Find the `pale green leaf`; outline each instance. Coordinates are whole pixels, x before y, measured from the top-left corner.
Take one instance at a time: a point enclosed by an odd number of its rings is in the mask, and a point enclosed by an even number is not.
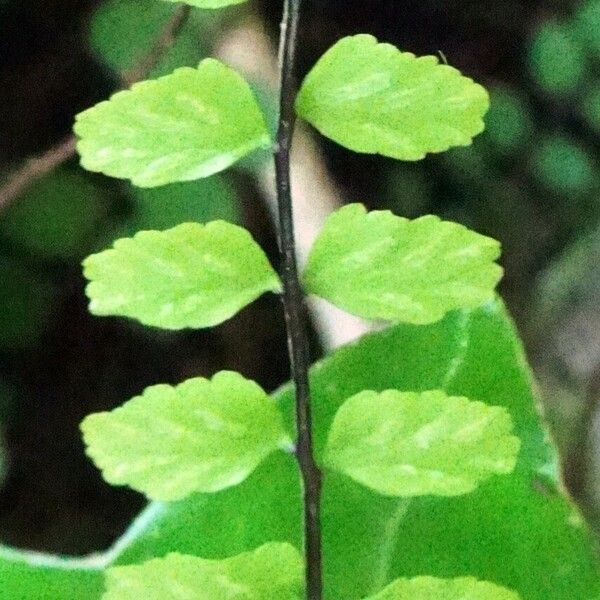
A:
[[[153,386],[114,411],[94,414],[87,417],[81,425],[88,454],[102,471],[106,480],[115,485],[128,485],[154,499],[169,501],[181,499],[194,492],[211,493],[239,484],[271,453],[290,444],[277,406],[258,385],[236,373],[224,371],[215,375],[212,380],[197,378],[189,380],[175,387],[164,385]]]
[[[404,160],[419,160],[428,153],[444,151],[451,147],[469,145],[473,137],[484,130],[483,117],[490,103],[485,89],[450,66],[440,65],[437,57],[427,56],[418,58],[389,44],[378,43],[373,36],[362,34],[343,39],[333,46],[320,60],[305,79],[297,101],[297,112],[323,134],[349,149],[364,153],[376,153]]]
[[[328,436],[324,459],[325,466],[342,473],[384,495],[406,497],[429,495],[450,496],[460,495],[473,491],[479,484],[495,474],[509,474],[514,469],[520,444],[518,438],[512,435],[512,422],[508,411],[501,407],[494,407],[462,397],[450,397],[440,390],[417,393],[389,390],[381,393],[364,391],[347,400],[338,411]]]
[[[226,7],[231,5],[240,4],[247,0],[165,0],[171,2],[183,2],[191,6],[203,9],[217,9]]]
[[[395,581],[379,593],[366,600],[520,600],[519,594],[507,589],[488,582],[482,582],[470,577],[464,577],[453,579],[442,579],[425,576],[409,579],[399,579]]]
[[[271,143],[264,117],[248,84],[231,68],[213,59],[205,59],[197,69],[183,67],[164,77],[134,84],[130,90],[118,92],[110,100],[102,102],[78,115],[74,130],[79,139],[78,148],[83,168],[115,177],[131,179],[132,183],[141,187],[154,187],[170,183],[193,180],[211,175],[226,168],[255,149],[268,147]]]
[[[144,230],[131,238],[117,239],[113,248],[91,256],[84,261],[84,274],[90,281],[86,291],[90,301],[90,311],[97,315],[118,315],[134,318],[145,324],[169,329],[202,328],[216,325],[228,319],[266,291],[279,291],[280,283],[265,254],[245,229],[223,221],[214,221],[206,225],[186,223],[162,232]]]
[[[437,321],[452,309],[476,307],[493,298],[495,286],[501,277],[502,270],[494,261],[500,256],[500,244],[494,240],[476,233],[459,224],[441,221],[437,216],[425,216],[412,221],[394,215],[388,211],[375,211],[367,214],[365,207],[359,204],[350,204],[337,211],[330,216],[312,249],[304,275],[304,281],[307,291],[322,297],[350,313],[366,318],[424,324]]]
[[[303,570],[302,559],[298,551],[290,544],[273,542],[247,553],[223,560],[207,560],[187,555],[172,553],[163,558],[151,560],[141,565],[110,568],[106,574],[107,592],[102,596],[104,600],[302,600]]]

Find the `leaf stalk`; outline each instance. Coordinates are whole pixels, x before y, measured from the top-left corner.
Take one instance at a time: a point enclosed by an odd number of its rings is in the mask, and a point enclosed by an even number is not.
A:
[[[297,92],[297,84],[294,71],[297,45],[301,0],[285,0],[281,32],[281,41],[279,57],[280,69],[280,108],[276,146],[274,153],[278,207],[279,232],[278,236],[281,260],[283,287],[283,300],[288,339],[288,346],[295,389],[296,407],[296,421],[298,437],[296,455],[300,468],[303,485],[306,575],[306,600],[322,600],[322,563],[320,514],[322,475],[314,459],[313,448],[309,377],[308,372],[310,361],[304,295],[299,279],[294,229],[290,165],[290,156],[296,118],[294,105]]]

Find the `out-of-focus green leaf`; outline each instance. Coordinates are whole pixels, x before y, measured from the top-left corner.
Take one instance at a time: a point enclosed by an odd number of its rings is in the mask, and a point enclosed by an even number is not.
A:
[[[155,500],[173,501],[181,499],[195,492],[213,493],[240,483],[273,451],[292,444],[285,430],[277,407],[257,384],[234,372],[220,372],[210,380],[199,378],[189,380],[177,386],[158,385],[147,388],[143,394],[112,411],[88,415],[81,425],[88,454],[102,471],[105,479],[115,485],[128,485]]]
[[[585,0],[580,3],[574,19],[575,31],[579,38],[591,51],[597,58],[600,58],[600,0]]]
[[[511,433],[512,425],[510,415],[504,408],[491,406],[459,397],[450,397],[440,390],[419,393],[388,390],[381,393],[370,391],[361,392],[346,401],[336,415],[329,433],[324,459],[325,466],[346,475],[381,494],[408,498],[426,495],[453,496],[469,493],[492,475],[509,474],[514,468],[520,443]]]
[[[594,87],[588,91],[583,100],[583,115],[590,126],[600,135],[600,82]]]
[[[156,0],[104,0],[93,13],[90,24],[90,43],[94,52],[101,60],[118,73],[125,73],[136,66],[150,50],[153,42],[160,34],[173,13],[174,8]],[[159,63],[147,76],[152,78],[168,74],[176,68],[184,66],[196,66],[201,58],[205,56],[208,50],[204,41],[216,13],[207,14],[194,11],[173,44],[160,59]]]
[[[61,169],[40,180],[27,189],[23,195],[0,214],[0,237],[17,244],[44,258],[57,259],[81,259],[93,244],[96,228],[105,212],[108,199],[102,190],[87,180],[83,173]]]
[[[45,329],[50,317],[55,288],[48,281],[32,273],[25,268],[13,261],[0,256],[0,349],[9,350],[18,350],[35,344]]]
[[[403,160],[419,160],[428,153],[444,151],[453,146],[469,145],[473,137],[484,129],[483,117],[488,107],[488,96],[484,88],[448,65],[440,65],[437,57],[429,56],[418,58],[389,44],[380,43],[371,35],[361,34],[344,38],[327,51],[304,80],[297,102],[298,113],[326,136],[354,151],[365,153],[375,153]]]
[[[566,196],[582,195],[590,191],[597,178],[597,170],[592,157],[588,151],[571,139],[560,135],[556,135],[545,139],[538,143],[532,158],[533,173],[537,180],[550,191]]]
[[[530,109],[525,100],[512,90],[504,87],[495,87],[491,92],[491,102],[490,109],[485,119],[486,125],[485,137],[490,140],[496,149],[504,154],[513,154],[519,151],[531,137],[533,132],[533,124]]]
[[[452,579],[439,579],[431,577],[423,576],[410,579],[398,579],[379,593],[365,600],[520,600],[518,594],[490,583],[478,581],[473,578],[467,577]]]
[[[198,8],[207,9],[217,9],[236,4],[240,4],[247,0],[165,0],[171,2],[178,2],[182,1],[187,4]]]
[[[90,312],[100,316],[118,315],[136,319],[144,324],[169,329],[201,328],[214,326],[232,317],[241,309],[267,291],[280,291],[280,281],[263,251],[247,230],[224,221],[214,221],[206,225],[186,223],[165,231],[143,231],[130,238],[124,238],[116,241],[113,248],[90,256],[84,262],[84,273],[90,282],[86,290],[90,303]]]
[[[535,288],[536,302],[535,311],[538,315],[541,328],[543,321],[556,322],[564,322],[572,315],[573,303],[587,298],[594,297],[600,284],[600,274],[597,269],[600,262],[600,231],[597,227],[582,235],[573,243],[566,247],[560,255],[556,257],[538,277]]]
[[[441,221],[438,217],[430,215],[411,221],[394,215],[388,211],[374,211],[369,214],[361,204],[350,204],[330,215],[312,249],[303,278],[307,291],[322,297],[350,313],[369,319],[399,321],[421,324],[430,323],[440,319],[450,310],[478,306],[491,299],[503,271],[494,261],[500,256],[500,244],[494,240],[471,231],[459,224]]]
[[[303,562],[298,550],[289,544],[270,543],[250,552],[222,560],[209,560],[175,553],[134,566],[115,567],[107,571],[107,591],[101,600],[203,600],[233,600],[237,598],[252,600],[300,600],[303,596]]]
[[[79,138],[78,147],[83,168],[116,177],[129,179],[138,187],[153,187],[207,177],[225,169],[254,150],[271,144],[264,117],[248,84],[233,69],[213,59],[205,59],[197,69],[183,67],[164,77],[134,84],[130,90],[118,92],[110,100],[102,102],[78,115],[74,129]]]
[[[273,93],[272,83],[258,79],[249,81],[262,112],[264,114],[268,129],[272,139],[276,138],[278,124],[279,110],[277,94]],[[236,164],[236,168],[247,172],[255,177],[264,174],[266,166],[271,166],[273,158],[272,150],[270,147],[261,149],[246,156],[240,162]]]
[[[133,188],[134,206],[130,228],[132,233],[143,230],[164,230],[186,222],[206,223],[216,220],[222,220],[237,224],[242,221],[240,205],[234,189],[223,177],[216,175],[209,178],[190,182],[176,184],[150,189]]]
[[[241,201],[233,185],[220,175],[194,181],[175,184],[149,189],[130,186],[131,211],[124,219],[114,222],[112,228],[107,228],[97,240],[96,244],[92,250],[99,251],[111,245],[119,238],[132,237],[140,231],[155,230],[165,230],[186,222],[206,223],[216,220],[221,220],[240,225],[243,221]]]
[[[409,163],[396,163],[393,168],[387,170],[382,179],[382,186],[376,194],[381,201],[383,206],[388,207],[393,213],[402,215],[409,218],[415,218],[431,211],[430,205],[434,196],[433,191],[434,183],[425,170]]]
[[[571,94],[579,87],[586,74],[587,66],[585,52],[573,34],[569,26],[555,21],[545,21],[535,33],[529,49],[529,65],[532,76],[543,91],[550,94],[562,95]]]

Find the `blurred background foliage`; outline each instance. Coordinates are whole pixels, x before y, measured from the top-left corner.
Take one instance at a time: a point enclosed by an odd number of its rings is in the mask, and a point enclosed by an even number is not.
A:
[[[340,187],[340,201],[357,201],[411,217],[434,212],[502,240],[506,275],[500,290],[515,317],[538,377],[548,420],[563,452],[565,480],[594,524],[600,527],[600,226],[600,0],[505,0],[491,4],[465,0],[305,0],[300,61],[304,72],[340,36],[365,31],[417,54],[443,53],[450,63],[488,86],[492,99],[486,130],[471,148],[459,149],[414,164],[352,154],[322,139],[319,154]],[[32,184],[0,211],[0,421],[3,437],[0,465],[0,541],[20,547],[74,554],[90,552],[109,545],[143,503],[136,494],[107,487],[84,457],[77,424],[90,412],[109,409],[153,383],[178,380],[224,368],[239,370],[271,390],[287,379],[288,367],[280,306],[276,298],[265,298],[213,332],[164,333],[118,319],[94,319],[87,314],[79,263],[84,256],[140,229],[166,228],[186,220],[205,221],[220,218],[247,225],[273,256],[276,244],[258,179],[267,156],[258,156],[222,176],[147,191],[80,170],[73,159]],[[140,59],[173,12],[173,5],[155,0],[45,0],[0,0],[0,189],[26,158],[43,152],[68,134],[75,113],[108,96]],[[282,3],[258,0],[216,13],[196,10],[177,41],[149,75],[159,76],[178,66],[196,64],[250,17],[259,19],[275,42]],[[275,116],[271,92],[263,81],[255,88],[271,117]]]

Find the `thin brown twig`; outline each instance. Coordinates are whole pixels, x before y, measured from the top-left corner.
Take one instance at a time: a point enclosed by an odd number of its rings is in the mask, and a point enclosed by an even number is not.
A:
[[[10,203],[22,193],[32,182],[50,172],[74,156],[76,149],[76,140],[74,136],[70,135],[40,156],[28,159],[25,163],[9,176],[8,180],[0,189],[0,211],[6,209]]]
[[[9,176],[5,184],[0,187],[0,212],[7,208],[31,183],[49,173],[72,158],[76,155],[76,137],[71,134],[39,156],[33,157],[27,160]],[[188,19],[192,8],[186,5],[181,5],[175,12],[156,39],[148,53],[132,68],[121,75],[122,88],[130,87],[134,83],[143,79],[156,67],[162,57],[173,45]]]

